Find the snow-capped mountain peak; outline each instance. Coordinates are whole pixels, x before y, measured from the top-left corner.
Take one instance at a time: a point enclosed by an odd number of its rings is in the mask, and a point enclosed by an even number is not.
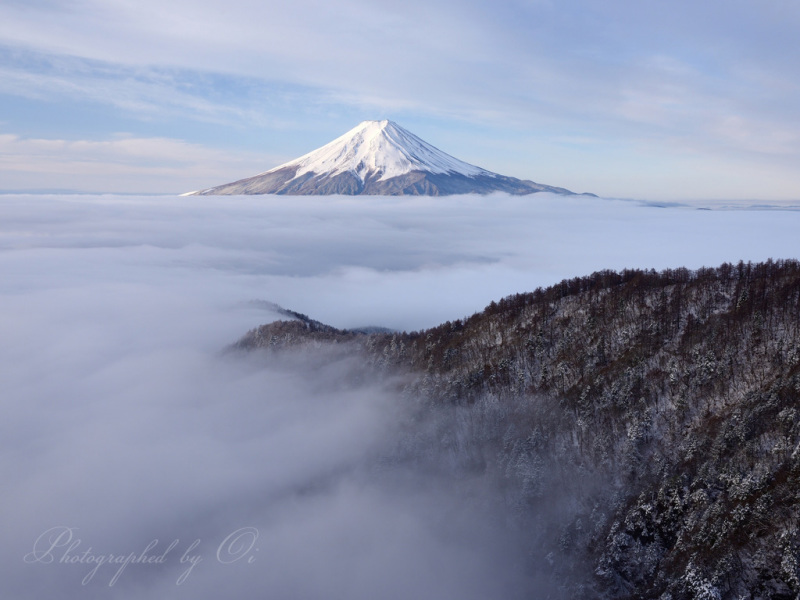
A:
[[[392,121],[364,121],[343,135],[320,148],[291,161],[254,176],[189,194],[196,195],[278,194],[285,195],[327,195],[336,194],[359,195],[416,195],[483,194],[502,192],[521,195],[544,191],[562,194],[572,194],[568,190],[497,174],[462,161],[438,149]]]
[[[354,173],[362,182],[372,174],[380,181],[418,171],[439,174],[458,174],[470,177],[495,175],[490,172],[457,159],[441,151],[390,120],[367,120],[328,144],[301,157],[272,169],[268,173],[291,167],[298,167],[294,178],[300,177],[308,173],[335,175],[346,172]]]

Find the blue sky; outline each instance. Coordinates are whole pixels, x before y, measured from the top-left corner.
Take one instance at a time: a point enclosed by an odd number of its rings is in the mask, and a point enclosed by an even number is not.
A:
[[[0,6],[0,190],[68,189],[91,192],[174,193],[210,186],[260,172],[324,144],[365,119],[390,118],[452,155],[501,173],[606,196],[669,199],[709,198],[800,199],[800,47],[800,3],[779,0],[707,2],[548,0],[408,2],[299,0],[293,3],[235,0],[229,2],[128,0],[33,1],[5,0]]]

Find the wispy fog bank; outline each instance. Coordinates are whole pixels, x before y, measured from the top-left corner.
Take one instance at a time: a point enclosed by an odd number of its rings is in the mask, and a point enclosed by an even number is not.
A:
[[[12,598],[209,598],[255,595],[282,598],[458,598],[521,597],[528,581],[517,557],[525,554],[502,525],[502,511],[491,508],[491,496],[465,499],[434,480],[424,480],[390,458],[411,408],[396,394],[379,385],[351,378],[360,368],[342,357],[304,356],[267,367],[263,357],[220,353],[210,342],[226,323],[230,340],[241,332],[251,310],[228,306],[217,311],[141,284],[137,287],[86,286],[85,292],[52,290],[50,302],[39,292],[29,294],[27,308],[18,297],[4,298],[4,314],[36,312],[29,320],[6,330],[1,366],[4,388],[0,464],[4,487],[1,509],[4,540],[0,547],[0,573]],[[163,562],[136,563],[141,555],[164,558]],[[218,331],[201,336],[189,331],[207,326]],[[127,566],[110,562],[136,556]],[[249,319],[269,319],[266,313]]]
[[[52,288],[86,290],[87,285],[132,286],[126,294],[133,299],[151,286],[175,299],[215,307],[256,298],[270,300],[342,328],[376,324],[401,329],[417,329],[475,312],[494,299],[600,269],[694,267],[739,261],[797,257],[796,233],[800,212],[785,210],[697,210],[691,206],[659,208],[633,202],[539,194],[525,197],[366,198],[358,197],[115,197],[2,196],[0,204],[2,227],[0,266],[7,272],[2,285],[6,292],[43,290],[49,299]]]
[[[0,198],[0,403],[0,473],[4,489],[0,503],[0,576],[10,598],[451,598],[515,598],[543,585],[526,573],[522,544],[506,526],[506,515],[493,491],[468,480],[436,482],[397,464],[395,453],[415,408],[388,384],[349,377],[360,366],[332,356],[267,365],[261,356],[244,357],[220,352],[247,330],[279,316],[250,300],[269,300],[337,326],[380,325],[413,330],[470,314],[493,299],[603,268],[700,266],[738,260],[797,257],[800,211],[705,211],[643,207],[631,202],[545,196],[522,198],[150,198],[9,196]],[[108,555],[153,557],[153,563],[118,565],[95,563]]]

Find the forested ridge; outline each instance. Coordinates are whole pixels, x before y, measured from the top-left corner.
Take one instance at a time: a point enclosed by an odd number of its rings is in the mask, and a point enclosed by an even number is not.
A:
[[[335,329],[294,313],[298,320],[270,323],[248,333],[236,346],[276,350],[336,345],[343,353],[358,355],[370,371],[396,377],[408,397],[418,398],[426,410],[450,416],[437,422],[432,438],[457,468],[493,479],[530,534],[531,560],[570,598],[796,598],[800,590],[800,263],[792,260],[742,263],[697,270],[599,272],[491,303],[483,312],[422,331],[406,333],[365,333]],[[410,438],[408,453],[424,453],[425,442]]]

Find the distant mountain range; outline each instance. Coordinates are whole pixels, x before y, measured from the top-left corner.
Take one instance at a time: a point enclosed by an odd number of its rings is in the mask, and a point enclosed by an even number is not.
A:
[[[543,192],[574,194],[569,190],[502,175],[468,164],[441,151],[392,121],[366,121],[326,145],[303,156],[255,176],[203,190],[192,192],[185,195],[247,195],[270,194],[299,195],[441,195],[502,192],[519,195]]]

